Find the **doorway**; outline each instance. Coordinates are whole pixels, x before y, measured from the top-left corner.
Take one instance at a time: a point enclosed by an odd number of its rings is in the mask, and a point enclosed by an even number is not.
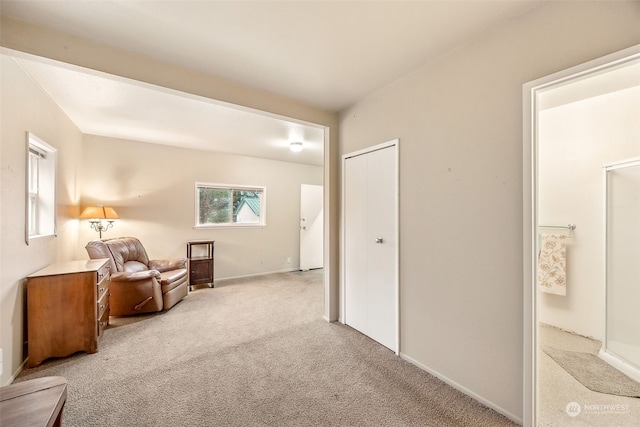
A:
[[[574,298],[585,289],[585,281],[575,279],[585,272],[575,270],[577,263],[570,259],[594,245],[602,245],[604,222],[600,217],[605,209],[602,197],[601,168],[609,159],[597,153],[599,148],[611,143],[612,135],[605,133],[594,140],[594,144],[588,145],[585,138],[595,136],[586,131],[578,146],[563,151],[557,151],[550,156],[543,143],[547,129],[543,109],[549,111],[563,105],[577,106],[580,101],[603,96],[639,85],[640,45],[529,83],[524,86],[524,281],[524,317],[525,321],[524,352],[524,425],[540,425],[540,411],[545,391],[541,387],[540,378],[543,353],[540,340],[541,304],[546,303],[551,309],[542,313],[546,319],[564,317],[561,332],[566,334],[581,323],[568,315],[566,309],[584,306]],[[542,234],[548,233],[548,228],[564,227],[567,231],[566,264],[566,296],[549,296],[541,292],[537,276],[537,264]],[[595,301],[582,317],[592,322],[590,330],[595,332],[583,335],[597,335],[604,326],[604,274],[596,271],[592,276],[594,283],[584,294]],[[564,173],[569,167],[579,164],[595,175],[595,187],[588,191],[579,188],[557,175],[546,183],[545,162],[555,161],[553,170]],[[575,399],[555,403],[564,405],[555,409],[559,416],[577,416],[580,412],[570,412],[582,404],[609,403],[607,395],[601,395],[600,402],[595,402],[576,391]],[[592,199],[589,208],[568,209],[564,212],[556,208],[565,203],[560,188],[564,188],[564,198],[571,190],[579,197]],[[604,255],[592,255],[590,268],[604,268]],[[632,151],[640,149],[640,138],[630,143]],[[591,125],[590,120],[583,117],[576,127]],[[615,80],[602,78],[617,72]],[[592,85],[598,78],[607,84]],[[611,419],[608,423],[622,421],[621,417]],[[563,144],[568,138],[564,135],[558,141]],[[549,198],[550,188],[557,194]],[[605,417],[599,417],[600,422],[607,422]],[[592,153],[593,159],[585,158]],[[581,417],[588,415],[583,411]]]
[[[323,197],[323,186],[319,185],[301,184],[300,228],[300,270],[304,271],[323,267]]]
[[[343,156],[343,239],[342,322],[361,332],[399,354],[398,287],[398,139],[368,149]]]

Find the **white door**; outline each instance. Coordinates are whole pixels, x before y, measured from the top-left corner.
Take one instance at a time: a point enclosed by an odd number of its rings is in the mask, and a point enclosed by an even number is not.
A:
[[[323,186],[302,184],[301,189],[300,230],[300,269],[305,270],[314,269],[323,267]]]
[[[397,145],[393,144],[365,153],[344,157],[344,320],[346,324],[354,328],[394,351],[398,352],[398,314],[397,253],[398,249],[397,232]]]

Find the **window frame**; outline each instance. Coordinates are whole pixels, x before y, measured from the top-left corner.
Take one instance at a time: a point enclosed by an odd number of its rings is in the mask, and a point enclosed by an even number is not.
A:
[[[203,182],[195,182],[194,205],[194,229],[201,229],[228,228],[263,228],[267,226],[266,217],[266,210],[267,190],[265,186],[253,185],[244,185],[226,184]],[[261,193],[260,202],[260,223],[238,223],[232,222],[199,224],[200,208],[199,192],[200,188],[204,188],[221,190],[240,191],[255,191]],[[233,192],[231,198],[233,200]]]
[[[27,245],[32,241],[37,239],[57,236],[57,193],[56,189],[57,173],[57,150],[30,132],[26,132],[25,195],[25,241]]]

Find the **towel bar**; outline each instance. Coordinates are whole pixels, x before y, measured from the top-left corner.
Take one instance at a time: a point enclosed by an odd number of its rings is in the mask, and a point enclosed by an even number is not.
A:
[[[538,225],[539,228],[565,228],[571,230],[575,230],[576,226],[575,224],[570,224],[561,226],[557,225]]]

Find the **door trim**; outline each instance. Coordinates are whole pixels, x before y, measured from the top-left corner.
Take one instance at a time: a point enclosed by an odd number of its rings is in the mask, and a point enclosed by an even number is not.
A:
[[[396,355],[400,355],[401,344],[400,333],[400,297],[399,280],[400,274],[399,270],[400,248],[399,218],[400,210],[399,192],[400,188],[400,139],[395,139],[384,143],[369,147],[342,155],[341,166],[342,175],[341,178],[341,209],[340,216],[341,220],[340,229],[340,260],[339,267],[340,271],[339,290],[339,322],[345,325],[345,284],[346,280],[345,275],[346,271],[345,258],[345,231],[346,175],[346,161],[351,158],[388,148],[395,147],[395,175],[396,182],[394,202],[395,217],[394,232],[397,245],[394,262],[395,272],[395,297],[396,321],[396,336],[395,351]]]
[[[591,76],[640,58],[640,44],[571,68],[546,76],[523,85],[523,284],[523,426],[538,426],[538,367],[537,354],[538,344],[537,323],[538,325],[536,274],[536,238],[535,234],[538,225],[537,210],[538,191],[537,182],[538,159],[537,155],[538,145],[538,93],[557,85]]]

